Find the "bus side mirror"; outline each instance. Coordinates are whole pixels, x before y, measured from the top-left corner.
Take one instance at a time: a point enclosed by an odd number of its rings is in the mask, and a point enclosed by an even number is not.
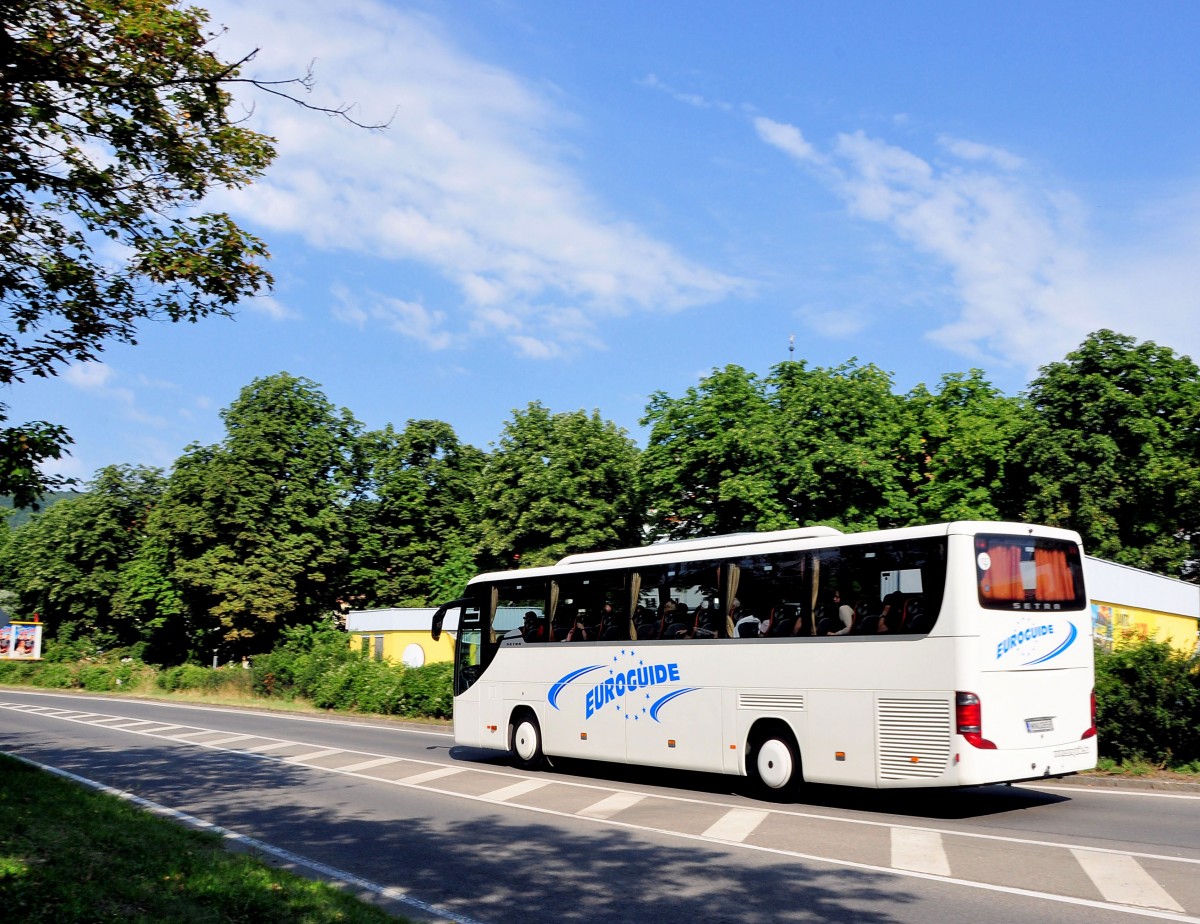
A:
[[[441,605],[432,616],[431,634],[433,641],[438,641],[441,635],[443,623],[447,612],[454,607],[460,606],[469,601],[469,598],[460,598]]]

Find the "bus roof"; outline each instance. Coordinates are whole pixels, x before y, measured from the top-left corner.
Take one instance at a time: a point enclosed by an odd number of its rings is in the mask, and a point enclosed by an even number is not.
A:
[[[842,536],[843,532],[831,527],[812,526],[802,528],[765,532],[748,532],[690,539],[661,542],[642,547],[587,553],[577,553],[566,556],[558,562],[560,566],[648,557],[679,551],[691,552],[715,548],[727,548],[748,545],[755,545],[830,536]]]
[[[703,559],[706,552],[730,549],[754,549],[754,553],[772,551],[771,545],[839,537],[840,543],[854,545],[940,535],[971,535],[988,532],[1017,535],[1035,535],[1080,543],[1079,533],[1065,529],[1024,523],[995,521],[955,521],[859,532],[847,534],[831,527],[815,526],[759,533],[749,532],[656,543],[641,547],[568,555],[555,564],[550,565],[477,575],[470,583],[484,580],[533,578],[545,575],[584,570],[587,565],[618,567],[620,563],[656,559],[660,561]],[[807,542],[804,547],[815,547]]]

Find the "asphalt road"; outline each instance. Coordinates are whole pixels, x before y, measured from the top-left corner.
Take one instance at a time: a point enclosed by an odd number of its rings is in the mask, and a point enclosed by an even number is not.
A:
[[[504,755],[455,747],[444,730],[175,704],[0,689],[0,749],[214,825],[285,865],[345,879],[404,915],[487,924],[536,924],[544,921],[688,923],[747,922],[1112,922],[1142,918],[1200,923],[1200,793],[1097,788],[1062,783],[952,791],[869,791],[813,786],[793,805],[756,802],[736,779],[575,763],[532,774],[515,770]]]

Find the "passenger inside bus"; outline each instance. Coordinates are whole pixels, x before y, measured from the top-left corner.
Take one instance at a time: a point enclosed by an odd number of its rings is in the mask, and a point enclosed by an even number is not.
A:
[[[531,610],[524,613],[521,635],[526,642],[543,642],[546,638],[545,627],[544,623],[540,621],[536,612]]]
[[[848,635],[852,631],[855,621],[855,611],[849,604],[844,602],[840,590],[836,588],[832,591],[830,603],[826,611],[831,614],[824,619],[822,626],[818,626],[818,634],[825,636],[837,636]]]

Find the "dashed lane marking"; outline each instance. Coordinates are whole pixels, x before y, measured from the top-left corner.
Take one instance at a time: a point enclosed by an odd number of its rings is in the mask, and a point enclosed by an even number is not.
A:
[[[610,818],[616,814],[637,804],[647,797],[642,794],[627,792],[616,792],[577,812],[578,815],[599,820],[604,820]]]
[[[893,828],[891,832],[891,863],[895,868],[923,872],[940,876],[951,876],[951,867],[944,848],[942,835],[934,831],[910,828]]]
[[[483,924],[473,918],[443,909],[414,897],[403,889],[381,885],[350,873],[190,815],[78,775],[16,755],[11,755],[25,763],[92,789],[129,802],[163,817],[169,818],[192,827],[214,833],[240,846],[284,862],[308,869],[322,877],[408,907],[455,924]]]
[[[680,796],[661,796],[669,801],[721,808],[726,813],[700,835],[664,827],[626,822],[614,817],[646,798],[644,794],[610,790],[607,796],[580,810],[562,811],[527,802],[519,805],[521,809],[561,817],[582,817],[632,830],[710,842],[717,840],[747,849],[849,868],[876,871],[1057,902],[1195,924],[1200,924],[1200,917],[1189,916],[1170,895],[1141,868],[1135,857],[1189,864],[1200,864],[1200,859],[1100,848],[1079,848],[1070,844],[969,832],[931,829],[880,821],[847,818],[778,809],[770,810],[731,809],[726,805]],[[1100,876],[1113,881],[1112,892],[1099,891],[1106,901],[1036,891],[997,883],[952,877],[941,835],[1070,849],[1093,880]],[[746,841],[765,817],[775,815],[785,818],[830,821],[887,830],[892,842],[892,866],[880,866]],[[326,748],[303,756],[337,753],[362,756],[369,759],[341,768],[312,768],[349,775],[371,767],[400,762],[434,767],[428,771],[385,781],[394,785],[418,788],[473,801],[493,803],[542,788],[547,782],[489,769],[434,764],[430,762]],[[426,784],[468,772],[518,779],[522,781],[479,795],[471,795]],[[283,747],[306,747],[304,742],[273,740],[251,735],[237,738],[261,738],[268,743],[244,748],[217,748],[235,754],[257,755]],[[84,724],[99,724],[80,717],[100,718],[99,714],[66,712],[0,703],[0,708],[38,712]],[[179,740],[179,736],[165,735],[161,731],[189,726],[167,725],[148,729],[128,729],[128,732],[199,747],[212,747],[214,742]],[[1105,856],[1114,860],[1107,872],[1092,874],[1084,864]],[[607,787],[557,780],[558,785],[601,791]],[[294,764],[297,759],[266,754],[262,759]]]
[[[408,785],[422,784],[465,772],[467,768],[444,766],[439,768],[415,775],[403,778],[402,782]]]
[[[391,757],[379,757],[339,768],[338,771],[342,773],[349,774],[358,773],[367,770],[383,766],[400,761],[403,758]]]
[[[548,785],[550,781],[529,779],[486,793],[481,797],[487,800],[501,802],[518,797],[543,788]]]
[[[300,763],[323,758],[338,754],[347,753],[342,749],[322,749],[312,752],[286,758],[287,761],[293,763]]]
[[[1130,856],[1096,853],[1089,850],[1072,848],[1071,852],[1106,900],[1122,904],[1153,908],[1182,913],[1184,909]]]
[[[767,811],[752,809],[734,808],[725,813],[722,817],[703,832],[703,836],[727,842],[740,843],[746,840],[769,815]]]
[[[235,749],[244,752],[248,752],[258,754],[290,746],[295,746],[295,742],[279,740],[269,741],[265,744],[252,746],[244,749]]]

